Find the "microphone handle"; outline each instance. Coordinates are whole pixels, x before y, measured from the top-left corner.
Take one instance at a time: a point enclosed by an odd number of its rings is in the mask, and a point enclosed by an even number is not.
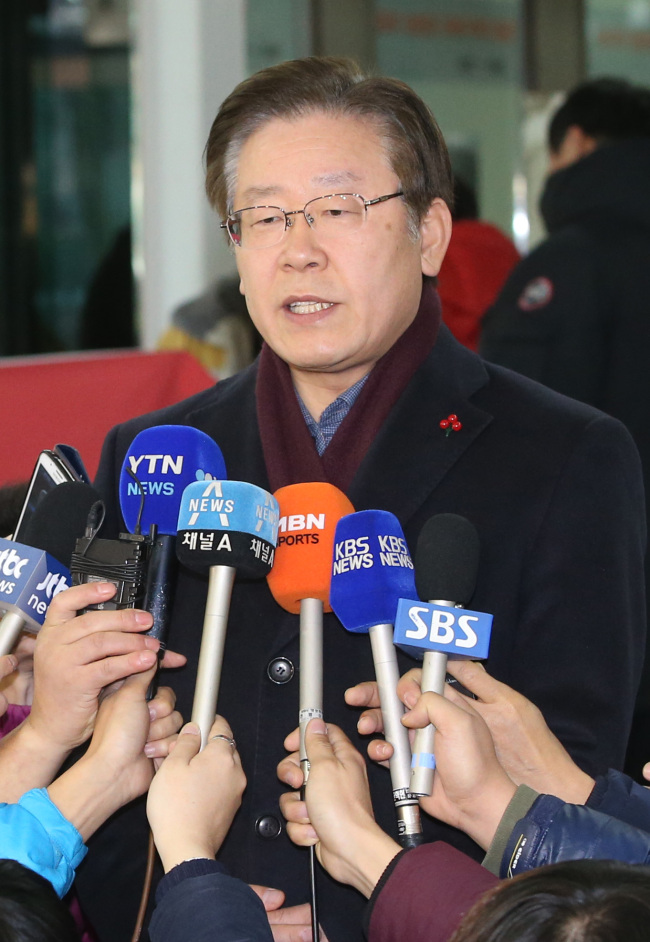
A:
[[[7,612],[0,621],[0,657],[11,653],[26,623],[24,619],[20,614],[12,612]]]
[[[159,662],[163,658],[166,646],[174,597],[177,567],[176,546],[176,535],[158,533],[152,545],[149,557],[143,608],[153,616],[155,622],[147,634],[161,641],[159,653]],[[156,695],[158,684],[158,671],[147,692],[146,699],[150,700]]]
[[[234,567],[226,566],[210,566],[208,593],[205,612],[191,720],[199,726],[201,733],[201,749],[206,745],[208,735],[215,718],[230,602],[236,571]]]
[[[411,773],[411,790],[414,795],[421,796],[431,795],[435,765],[434,749],[435,727],[431,724],[421,729],[416,730],[413,747],[413,765]],[[446,676],[447,656],[444,652],[427,651],[423,658],[421,692],[431,691],[443,695]],[[430,600],[434,604],[447,606],[451,608],[455,607],[455,602],[444,600]]]
[[[300,601],[300,632],[299,636],[300,650],[299,720],[300,746],[300,762],[303,773],[303,779],[306,784],[309,772],[309,765],[305,745],[305,733],[308,722],[313,718],[323,718],[323,602],[319,599],[309,598]]]
[[[405,847],[418,846],[423,840],[422,827],[418,800],[410,791],[411,765],[411,751],[407,729],[400,722],[405,710],[397,694],[399,671],[393,637],[393,627],[390,623],[370,627],[369,632],[384,728],[384,736],[393,748],[393,754],[389,762],[390,775],[397,818],[399,842]]]

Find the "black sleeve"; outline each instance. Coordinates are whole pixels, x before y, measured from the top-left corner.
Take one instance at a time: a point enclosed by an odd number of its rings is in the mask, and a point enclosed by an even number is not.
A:
[[[480,352],[486,359],[521,373],[573,398],[599,406],[606,379],[611,312],[598,270],[598,255],[588,233],[568,230],[557,234],[542,244],[516,267],[483,321]]]

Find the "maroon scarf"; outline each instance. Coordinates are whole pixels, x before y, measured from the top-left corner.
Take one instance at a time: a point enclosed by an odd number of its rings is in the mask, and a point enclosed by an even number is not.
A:
[[[417,316],[392,347],[375,365],[355,402],[322,455],[318,455],[315,444],[302,414],[288,365],[274,353],[266,343],[262,346],[256,385],[257,416],[267,473],[272,491],[289,484],[322,481],[330,483],[346,492],[360,464],[391,410],[415,373],[433,348],[441,321],[441,308],[437,292],[431,282],[425,282]]]

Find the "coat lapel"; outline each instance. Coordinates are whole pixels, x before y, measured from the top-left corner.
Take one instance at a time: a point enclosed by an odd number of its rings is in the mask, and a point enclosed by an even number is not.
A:
[[[469,398],[488,382],[488,375],[480,358],[460,345],[445,327],[441,327],[436,345],[424,365],[420,368],[392,411],[385,425],[363,461],[351,485],[349,496],[356,509],[384,509],[396,514],[404,527],[459,459],[492,420],[491,415],[471,402]],[[447,435],[438,423],[452,413],[462,422],[462,429]]]

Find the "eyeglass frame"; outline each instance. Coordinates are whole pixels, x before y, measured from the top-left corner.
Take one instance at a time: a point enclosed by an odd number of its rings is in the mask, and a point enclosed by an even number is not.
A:
[[[270,248],[282,241],[287,230],[292,227],[293,221],[289,217],[302,214],[309,227],[314,231],[313,224],[309,220],[306,211],[309,204],[319,200],[334,197],[344,197],[351,196],[361,200],[366,214],[368,207],[404,195],[403,190],[394,193],[367,200],[359,193],[333,193],[314,198],[306,202],[302,209],[287,211],[279,206],[263,204],[246,207],[228,214],[225,220],[220,223],[220,229],[226,229],[231,242],[235,247],[241,249],[243,246],[235,241],[229,227],[229,222],[236,214],[255,209],[277,209],[285,216],[285,224],[279,240],[261,248]]]

